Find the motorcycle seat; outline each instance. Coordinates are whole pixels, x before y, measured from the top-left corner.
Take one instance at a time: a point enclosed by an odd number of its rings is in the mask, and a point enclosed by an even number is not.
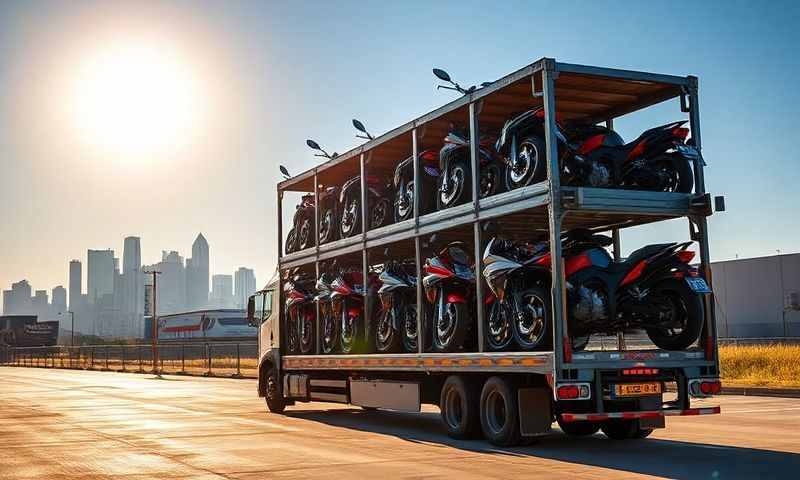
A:
[[[631,255],[625,259],[622,263],[626,264],[637,263],[641,260],[649,257],[665,249],[676,245],[676,243],[672,242],[668,243],[647,245],[638,249],[631,253]]]

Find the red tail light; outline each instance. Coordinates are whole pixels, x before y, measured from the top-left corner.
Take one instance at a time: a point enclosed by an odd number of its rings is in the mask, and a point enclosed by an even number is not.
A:
[[[583,400],[591,398],[591,389],[589,383],[577,383],[575,384],[561,384],[556,390],[558,400]]]
[[[673,136],[679,138],[684,141],[685,141],[689,134],[689,130],[688,128],[676,127],[671,132]]]
[[[693,251],[688,250],[684,250],[676,253],[676,255],[681,262],[686,264],[690,263],[693,258],[694,258],[696,253]]]
[[[693,379],[688,382],[689,395],[696,397],[704,397],[712,395],[716,395],[720,393],[722,388],[722,385],[719,379]]]
[[[640,277],[643,271],[647,265],[647,260],[642,260],[632,269],[625,276],[620,284],[622,287],[634,281]]]

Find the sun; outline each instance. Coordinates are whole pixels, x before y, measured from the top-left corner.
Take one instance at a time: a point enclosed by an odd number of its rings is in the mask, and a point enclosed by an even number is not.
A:
[[[151,153],[179,147],[187,142],[195,132],[200,105],[197,78],[186,59],[161,44],[131,41],[126,43],[107,45],[93,53],[83,57],[77,69],[71,94],[71,121],[83,142],[110,153],[125,154]]]

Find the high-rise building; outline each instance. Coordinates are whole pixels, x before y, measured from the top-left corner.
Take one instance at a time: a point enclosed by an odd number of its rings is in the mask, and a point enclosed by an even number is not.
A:
[[[233,279],[231,275],[226,275],[218,274],[212,276],[211,306],[215,308],[233,308]]]
[[[162,251],[162,261],[151,268],[161,272],[157,279],[157,315],[161,315],[180,312],[185,310],[187,306],[186,283],[186,275],[183,258],[179,255],[177,251]]]
[[[12,283],[11,290],[4,292],[4,313],[9,314],[28,314],[32,313],[32,307],[31,286],[27,280],[22,280],[16,283]]]
[[[76,312],[80,307],[82,288],[82,266],[80,260],[71,260],[69,264],[69,309]]]
[[[105,294],[113,294],[114,288],[115,261],[113,250],[109,249],[105,250],[95,250],[89,249],[87,253],[87,288],[88,300],[90,304],[96,304]]]
[[[191,309],[199,309],[204,308],[208,305],[209,293],[209,246],[207,241],[201,232],[196,238],[192,246],[192,257],[187,260],[186,280],[187,298],[187,307]]]
[[[144,279],[142,271],[140,237],[130,236],[124,239],[123,264],[121,275],[121,314],[124,325],[122,336],[141,336],[142,317],[144,313]]]
[[[249,296],[256,292],[256,280],[253,270],[241,266],[235,273],[235,286],[234,290],[235,304],[236,308],[247,308],[247,304]]]
[[[53,288],[51,294],[51,302],[53,310],[57,313],[67,312],[67,291],[64,287],[59,285]]]

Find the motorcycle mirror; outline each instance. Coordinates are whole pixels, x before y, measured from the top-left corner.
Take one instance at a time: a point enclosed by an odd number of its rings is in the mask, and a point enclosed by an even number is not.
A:
[[[281,173],[288,179],[290,178],[290,175],[286,167],[282,165],[280,165],[279,168]]]
[[[314,141],[310,139],[307,139],[306,142],[307,146],[315,150],[321,150],[321,147]]]
[[[433,70],[433,74],[438,78],[446,82],[452,82],[451,78],[447,72],[441,69],[435,68]]]

